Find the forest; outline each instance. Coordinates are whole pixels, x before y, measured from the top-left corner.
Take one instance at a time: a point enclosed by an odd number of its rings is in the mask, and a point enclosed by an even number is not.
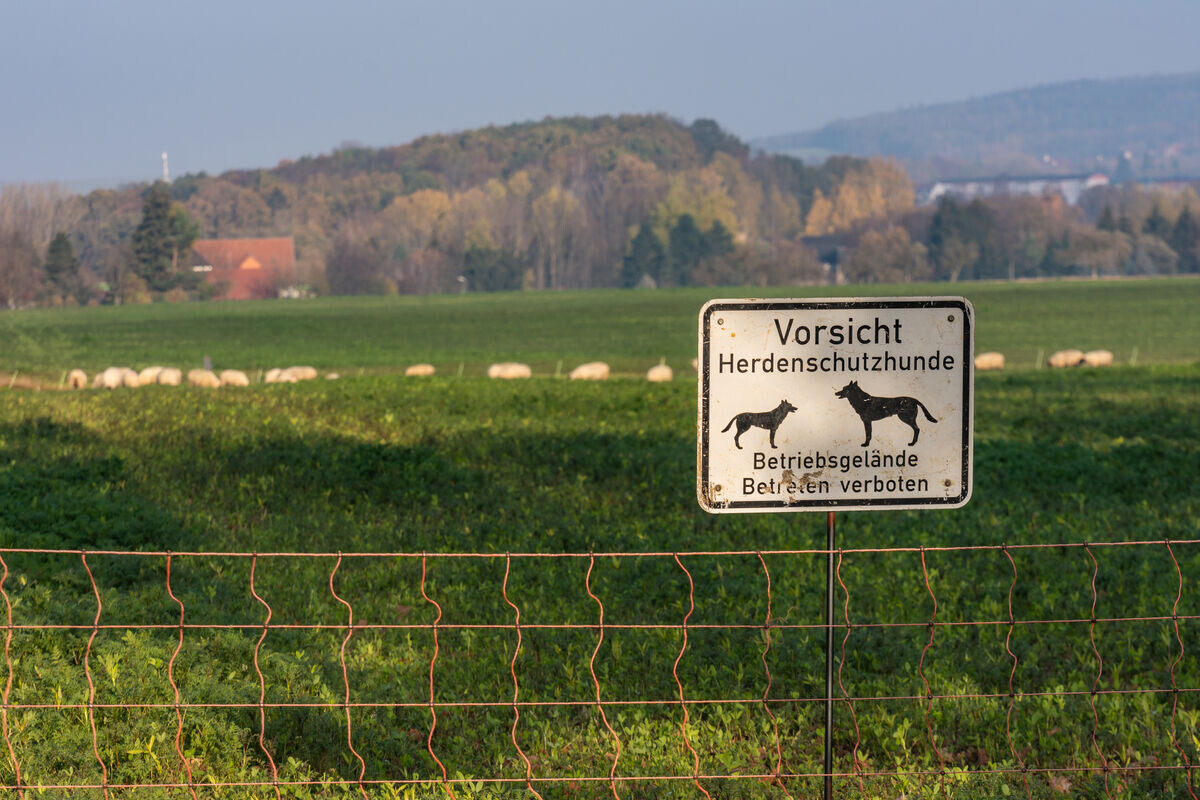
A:
[[[756,151],[709,119],[685,124],[660,114],[561,118],[424,137],[396,147],[372,148],[347,143],[327,154],[283,161],[272,168],[183,175],[172,180],[71,194],[52,184],[8,185],[0,189],[0,308],[208,299],[221,290],[189,269],[189,250],[197,239],[291,235],[298,258],[294,275],[281,275],[264,296],[440,293],[474,291],[735,285],[756,286],[1185,273],[1200,270],[1200,200],[1193,189],[1152,191],[1130,184],[1091,190],[1076,207],[1057,197],[1010,196],[916,208],[912,180],[894,161],[835,156],[813,166],[791,156]]]

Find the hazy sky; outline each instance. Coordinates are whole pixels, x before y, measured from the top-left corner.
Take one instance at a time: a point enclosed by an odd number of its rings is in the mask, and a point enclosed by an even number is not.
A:
[[[347,140],[372,145],[400,144],[422,134],[559,115],[662,111],[687,121],[708,116],[745,138],[811,128],[837,118],[1069,79],[1200,70],[1200,4],[1191,0],[1006,0],[984,4],[959,0],[842,0],[833,2],[580,0],[450,2],[231,2],[0,0],[0,182],[60,180],[77,187],[160,175],[160,152],[168,150],[172,173],[274,165],[281,159],[327,151]]]

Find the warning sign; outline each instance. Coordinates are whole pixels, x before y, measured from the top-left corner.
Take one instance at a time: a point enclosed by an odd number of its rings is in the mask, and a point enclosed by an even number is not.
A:
[[[965,298],[917,298],[790,300],[712,300],[701,309],[699,331],[698,502],[712,513],[891,508],[961,507],[969,500],[972,487],[973,309]]]

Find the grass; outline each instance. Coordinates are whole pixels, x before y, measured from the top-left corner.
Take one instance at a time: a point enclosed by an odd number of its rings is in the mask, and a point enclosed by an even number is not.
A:
[[[1140,364],[1195,362],[1200,334],[1200,280],[1191,277],[1138,281],[949,284],[761,289],[690,289],[663,291],[601,291],[425,297],[356,298],[29,311],[0,314],[0,337],[7,343],[0,357],[0,372],[19,372],[55,385],[67,369],[78,367],[90,373],[115,365],[142,367],[160,363],[185,367],[199,366],[206,354],[217,367],[254,371],[298,362],[350,374],[394,371],[414,362],[433,362],[442,374],[482,375],[491,361],[520,359],[531,364],[538,375],[551,375],[589,360],[607,360],[617,373],[639,374],[662,357],[679,369],[696,356],[696,314],[704,301],[719,296],[941,295],[961,292],[974,303],[979,321],[977,351],[1004,351],[1012,368],[1031,368],[1056,349],[1111,349],[1119,362]]]
[[[8,315],[11,367],[50,375],[59,364],[180,362],[237,353],[263,364],[361,365],[365,377],[222,391],[151,386],[134,392],[0,392],[0,547],[295,552],[588,552],[792,549],[824,546],[821,515],[707,515],[695,502],[695,382],[405,379],[385,373],[412,360],[473,364],[510,356],[535,363],[543,375],[575,353],[580,361],[609,354],[628,373],[664,356],[692,357],[696,309],[704,295],[684,291],[147,307]],[[1019,371],[978,375],[975,497],[964,510],[839,515],[839,545],[848,547],[1195,539],[1200,528],[1200,366],[1195,361],[1192,281],[970,287],[979,319],[979,350],[1023,343],[1031,366],[1041,341],[1118,349],[1106,338],[1144,343],[1142,366],[1106,370]],[[1180,763],[1171,726],[1193,764],[1200,760],[1200,707],[1194,693],[1129,693],[1097,696],[1095,745],[1090,692],[1101,669],[1087,622],[1017,625],[1007,643],[1008,624],[937,628],[932,646],[925,623],[934,612],[919,554],[844,554],[841,575],[853,627],[840,677],[853,697],[924,696],[918,664],[936,694],[996,694],[995,698],[936,701],[927,719],[950,773],[946,782],[919,774],[941,763],[927,732],[926,703],[912,700],[857,701],[866,797],[999,797],[1026,794],[1021,774],[972,776],[972,769],[1075,766],[1066,779],[1071,797],[1189,797],[1181,774],[1136,768]],[[1099,689],[1199,688],[1200,546],[1175,545],[1184,583],[1177,610],[1182,653],[1170,619],[1181,584],[1165,546],[1013,550],[1017,582],[1002,551],[931,552],[924,558],[940,621],[1166,617],[1152,622],[1099,623],[1094,645],[1104,659]],[[261,640],[260,665],[267,702],[325,704],[328,708],[270,708],[265,739],[284,780],[355,779],[359,765],[347,747],[340,656],[348,600],[357,622],[428,625],[436,617],[422,595],[420,559],[260,557],[254,589],[272,608],[272,624],[327,623],[318,630],[274,628]],[[14,630],[10,731],[26,784],[97,782],[84,665],[97,604],[78,555],[4,553],[15,624],[79,624],[78,630]],[[184,702],[218,705],[187,712],[182,746],[197,781],[269,781],[256,709],[218,707],[259,702],[255,657],[265,610],[251,593],[248,558],[176,556],[171,567],[188,623],[249,626],[187,630],[174,669]],[[362,629],[345,646],[348,681],[354,703],[413,703],[351,711],[367,779],[432,779],[441,774],[428,754],[429,628]],[[689,610],[688,575],[670,557],[512,560],[507,597],[520,607],[522,624],[595,624],[601,598],[607,624],[678,624]],[[88,556],[104,606],[87,659],[98,703],[173,703],[167,665],[179,640],[174,629],[129,631],[122,624],[177,624],[162,557]],[[677,672],[688,698],[762,698],[762,628],[704,629],[705,624],[760,624],[766,615],[765,576],[757,557],[684,559],[695,593],[686,652]],[[442,622],[504,625],[439,631],[437,700],[509,702],[512,698],[513,610],[504,600],[505,559],[429,559],[426,592],[443,608]],[[608,629],[594,663],[604,699],[666,699],[667,704],[607,707],[624,749],[617,774],[691,775],[672,669],[683,642],[679,629]],[[612,741],[592,705],[524,707],[516,734],[537,776],[608,775]],[[96,709],[97,741],[112,782],[174,782],[187,778],[176,752],[173,709]],[[774,767],[775,727],[759,702],[689,707],[688,734],[705,773],[770,772]],[[522,701],[591,700],[595,629],[526,628],[517,662]],[[512,708],[439,708],[434,748],[452,776],[525,775],[510,736]],[[771,698],[820,698],[824,688],[823,631],[779,626],[770,632]],[[824,560],[814,556],[771,556],[772,618],[783,625],[819,625],[823,616]],[[785,770],[820,772],[823,723],[819,703],[774,703]],[[786,797],[782,788],[758,781],[707,781],[714,798]],[[690,781],[618,784],[622,798],[696,797]],[[852,770],[854,727],[839,704],[835,742],[837,771]],[[545,798],[591,798],[605,795],[604,783],[538,785]],[[436,787],[372,786],[371,797],[440,797]],[[525,797],[522,786],[458,788],[458,797]],[[1035,772],[1028,783],[1033,798],[1060,797],[1065,786]],[[290,795],[326,798],[358,795],[319,783]],[[270,788],[201,792],[201,796],[274,797]],[[785,783],[791,797],[815,796],[820,780]],[[178,789],[126,792],[131,798],[184,796]],[[859,796],[857,780],[837,781],[838,796]],[[0,783],[11,783],[11,766],[0,756]],[[863,627],[866,622],[915,623],[912,627]]]
[[[154,386],[138,392],[9,393],[0,409],[0,543],[6,546],[229,550],[576,552],[820,547],[824,538],[820,515],[705,516],[694,501],[694,383],[581,385],[543,379],[516,384],[446,378],[418,381],[379,377],[219,392]],[[981,375],[977,387],[977,480],[974,501],[962,511],[844,514],[839,528],[843,547],[1194,538],[1200,511],[1193,480],[1200,469],[1200,367],[1150,368]],[[1080,797],[1103,792],[1087,694],[1098,671],[1086,624],[1019,625],[1013,636],[1018,691],[1084,691],[1080,696],[1023,698],[1012,715],[1013,742],[1028,764],[1081,766],[1068,776]],[[357,776],[345,739],[339,652],[344,631],[271,631],[260,654],[269,702],[325,702],[332,708],[269,712],[266,738],[285,779]],[[432,636],[424,629],[358,631],[346,650],[354,701],[425,701]],[[687,578],[669,557],[597,560],[590,587],[605,604],[607,623],[679,623],[688,609]],[[188,631],[175,671],[188,702],[258,702],[253,653],[261,629]],[[518,734],[539,775],[608,774],[612,747],[597,714],[588,707],[523,709]],[[172,701],[164,667],[176,644],[175,632],[102,630],[90,657],[99,702]],[[78,557],[6,555],[15,622],[92,624],[96,605]],[[933,611],[917,555],[861,554],[842,563],[852,621],[923,622]],[[762,630],[692,630],[678,673],[689,697],[762,697]],[[671,667],[682,643],[678,630],[610,630],[595,663],[605,699],[677,698]],[[172,711],[97,711],[98,737],[112,780],[180,780]],[[510,701],[513,630],[442,631],[436,679],[438,699]],[[1080,549],[1015,551],[1017,619],[1086,618],[1090,615],[1092,563]],[[1165,547],[1097,549],[1099,617],[1169,615],[1178,583]],[[761,704],[691,707],[689,729],[705,772],[771,771],[775,739]],[[15,711],[14,740],[27,781],[99,779],[82,711]],[[936,693],[1007,693],[1009,669],[1003,626],[939,629],[923,668]],[[16,633],[13,701],[76,704],[88,699],[82,664],[89,631]],[[204,779],[259,780],[269,777],[253,710],[189,711],[183,746]],[[339,569],[336,586],[361,621],[431,623],[435,614],[420,594],[420,561],[350,559]],[[523,700],[591,699],[592,630],[526,630],[518,664]],[[1001,552],[928,554],[940,619],[1005,619],[1011,568]],[[842,678],[855,696],[922,695],[916,667],[928,633],[918,628],[853,630]],[[509,738],[511,709],[441,709],[435,748],[452,775],[524,775]],[[1101,696],[1099,747],[1115,765],[1179,764],[1169,736],[1170,694]],[[178,557],[172,583],[192,622],[262,624],[263,609],[250,594],[246,559]],[[507,589],[526,623],[595,623],[597,608],[585,590],[586,560],[542,562],[514,559]],[[425,749],[427,709],[355,709],[354,736],[371,779],[438,775]],[[855,707],[867,770],[919,771],[937,767],[920,701],[877,701]],[[1008,699],[935,702],[931,723],[951,769],[1015,765],[1003,732]],[[1097,626],[1096,642],[1105,664],[1101,688],[1162,688],[1179,650],[1168,622]],[[104,602],[103,623],[176,623],[179,609],[165,592],[163,559],[89,557]],[[345,610],[328,591],[334,560],[260,559],[255,588],[271,604],[274,622],[345,623]],[[686,563],[696,585],[693,624],[762,622],[766,586],[758,560],[694,557]],[[427,589],[450,622],[512,623],[502,592],[504,561],[433,560]],[[621,773],[688,775],[692,766],[680,743],[678,705],[609,709],[624,744]],[[819,697],[824,679],[820,631],[778,628],[771,638],[772,697]],[[776,622],[820,623],[824,571],[819,558],[769,556]],[[820,771],[821,725],[818,705],[776,705],[786,769]],[[1116,772],[1115,796],[1188,796],[1176,774]],[[867,779],[867,797],[933,796],[937,781],[912,777]],[[1015,777],[952,779],[950,797],[1025,791]],[[1192,580],[1200,571],[1200,547],[1177,546],[1186,583],[1178,614],[1200,614]],[[622,797],[692,796],[695,788],[683,781],[664,785],[621,784]],[[720,797],[783,797],[763,782],[708,785]],[[838,707],[837,767],[849,770],[854,731]],[[1196,705],[1185,694],[1175,721],[1182,742],[1198,734]],[[539,786],[545,797],[597,797],[595,784]],[[1174,673],[1180,687],[1200,686],[1196,660],[1185,657]],[[1189,653],[1200,625],[1185,619],[1179,626]],[[816,781],[794,780],[787,787],[797,797],[817,791]],[[1033,796],[1056,796],[1043,776],[1034,776]]]

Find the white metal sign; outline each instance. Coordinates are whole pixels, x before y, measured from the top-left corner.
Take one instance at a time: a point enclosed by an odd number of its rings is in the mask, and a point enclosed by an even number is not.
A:
[[[791,300],[712,300],[701,309],[699,329],[698,448],[698,497],[701,507],[712,513],[960,507],[969,500],[972,489],[973,308],[964,297]]]

